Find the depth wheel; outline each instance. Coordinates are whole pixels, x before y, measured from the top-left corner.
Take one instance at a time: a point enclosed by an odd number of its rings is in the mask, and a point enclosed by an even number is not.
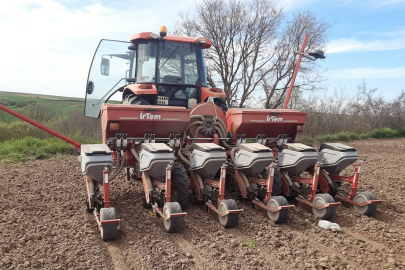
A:
[[[218,219],[221,225],[226,228],[232,228],[237,226],[238,224],[239,217],[239,213],[232,213],[224,216],[218,215]],[[218,209],[221,213],[230,210],[237,210],[238,208],[237,204],[236,203],[233,199],[229,199],[227,200],[222,200],[218,206]]]
[[[115,240],[117,236],[117,230],[118,224],[116,223],[106,223],[108,224],[103,224],[100,229],[101,237],[103,241],[111,240]],[[116,212],[114,208],[101,208],[100,211],[100,221],[112,220],[116,219]]]
[[[167,232],[170,233],[180,232],[182,228],[183,222],[183,217],[173,217],[166,220],[164,220],[164,227]],[[163,212],[164,216],[168,216],[172,214],[178,213],[182,213],[181,205],[177,202],[171,202],[169,203],[165,203],[164,207],[163,208]]]
[[[289,218],[289,209],[282,209],[279,211],[275,212],[267,211],[267,217],[275,223],[277,224],[281,223],[285,223]],[[272,196],[267,203],[267,207],[271,208],[269,209],[274,209],[280,206],[285,206],[289,205],[288,202],[285,197],[281,196]]]
[[[374,215],[377,209],[377,205],[376,203],[372,203],[364,206],[361,206],[353,205],[354,210],[361,215],[372,216]],[[375,196],[370,192],[367,191],[363,192],[359,192],[355,195],[353,200],[356,202],[361,203],[371,200],[375,200]]]
[[[328,219],[332,219],[335,214],[336,209],[335,205],[324,208],[322,209],[311,208],[314,215],[318,218],[328,220]],[[334,203],[335,201],[333,197],[329,194],[325,193],[326,194],[317,194],[314,198],[312,202],[314,204],[318,206],[320,206],[324,205],[328,203]]]

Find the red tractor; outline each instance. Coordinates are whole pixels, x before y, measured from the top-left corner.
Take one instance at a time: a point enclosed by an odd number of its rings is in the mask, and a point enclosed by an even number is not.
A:
[[[143,105],[157,105],[185,107],[190,109],[199,103],[208,101],[209,96],[213,98],[214,103],[226,113],[225,93],[221,89],[215,88],[208,88],[203,50],[211,47],[211,41],[204,38],[196,38],[172,36],[166,36],[166,27],[161,27],[160,35],[149,32],[141,33],[133,35],[129,42],[109,40],[101,40],[94,56],[88,78],[85,111],[86,116],[97,118],[100,117],[101,105],[109,100],[117,91],[122,92],[122,104]]]

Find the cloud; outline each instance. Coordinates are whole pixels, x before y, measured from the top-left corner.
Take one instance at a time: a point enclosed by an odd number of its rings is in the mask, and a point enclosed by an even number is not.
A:
[[[372,0],[367,2],[372,5],[374,7],[380,7],[392,5],[397,4],[405,3],[405,0]]]
[[[383,51],[392,50],[405,49],[405,39],[382,40],[360,41],[355,38],[342,38],[340,39],[331,40],[327,46],[326,52],[329,54],[337,53],[350,52],[375,51]]]
[[[362,68],[350,69],[331,71],[327,73],[327,77],[335,79],[403,79],[405,72],[405,66],[400,67],[383,69],[379,69],[367,67]]]
[[[52,0],[19,0],[17,1],[5,1],[2,5],[0,11],[0,34],[2,38],[0,44],[0,50],[2,54],[0,69],[1,78],[0,83],[0,91],[10,91],[84,97],[86,80],[92,57],[100,39],[112,39],[128,41],[134,33],[151,31],[158,32],[160,26],[164,24],[169,27],[173,25],[177,19],[177,13],[192,6],[196,3],[186,0],[173,0],[169,8],[164,0],[159,0],[141,5],[133,1],[129,2],[124,9],[117,9],[110,5],[105,5],[100,3],[83,5],[76,4],[74,8],[66,6],[66,2],[77,2],[69,0],[62,3]]]

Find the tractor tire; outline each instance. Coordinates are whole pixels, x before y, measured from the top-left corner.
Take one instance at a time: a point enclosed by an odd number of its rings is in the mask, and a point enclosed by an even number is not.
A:
[[[178,202],[183,210],[187,209],[189,198],[189,183],[188,176],[185,169],[183,165],[179,163],[174,163],[173,167],[172,168],[172,184],[178,185],[177,186],[177,190],[172,190],[172,194],[173,202]]]
[[[180,232],[182,228],[183,222],[183,217],[173,217],[163,221],[165,230],[169,233],[171,233]],[[171,202],[169,203],[165,203],[164,207],[163,208],[163,213],[165,216],[177,213],[182,213],[182,210],[180,204],[176,202]]]
[[[117,236],[117,228],[118,224],[116,223],[106,223],[108,224],[103,224],[100,229],[101,237],[103,241],[111,240],[115,240]],[[117,219],[116,218],[116,213],[114,208],[101,208],[100,211],[100,221],[111,220]]]
[[[289,209],[282,209],[279,211],[275,212],[267,211],[267,217],[275,223],[277,224],[284,223],[289,219]],[[285,206],[289,205],[289,204],[285,197],[281,196],[272,196],[267,203],[267,208],[268,206],[271,210],[272,209],[276,208],[280,206]]]
[[[129,94],[131,95],[127,95],[122,102],[123,105],[150,105],[150,103],[144,99],[140,97],[135,95],[136,94]]]
[[[223,99],[216,98],[214,100],[214,104],[218,106],[220,109],[221,107],[221,109],[225,115],[226,115],[228,108],[226,104],[227,103],[222,100]],[[226,135],[225,133],[224,136]]]
[[[334,205],[335,206],[331,206],[321,209],[312,208],[312,211],[314,215],[318,218],[326,220],[332,219],[334,217],[336,210],[336,206]],[[328,203],[334,203],[335,201],[333,197],[329,194],[326,193],[322,194],[317,194],[314,198],[312,202],[314,204],[318,206],[321,206]]]
[[[377,209],[377,205],[376,203],[372,203],[361,207],[356,205],[353,205],[354,210],[358,213],[362,215],[365,215],[370,217],[374,215]],[[375,200],[375,196],[370,192],[367,191],[363,192],[359,192],[355,195],[353,200],[359,203],[362,203],[371,200]]]
[[[218,220],[223,227],[226,228],[232,228],[237,226],[238,225],[239,215],[238,213],[233,213],[225,216],[222,216],[218,215]],[[229,199],[227,200],[223,200],[219,203],[218,208],[219,212],[224,212],[230,210],[237,210],[238,208],[237,204],[236,203],[233,199]]]
[[[272,196],[278,196],[282,195],[282,186],[281,173],[279,168],[277,167],[276,167],[274,172],[273,185],[272,192]]]

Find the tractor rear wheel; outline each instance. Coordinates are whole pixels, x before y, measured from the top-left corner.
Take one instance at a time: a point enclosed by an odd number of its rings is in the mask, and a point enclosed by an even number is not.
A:
[[[225,115],[226,115],[228,108],[226,104],[222,99],[216,98],[214,100],[214,104],[221,108],[221,109]],[[224,136],[226,135],[225,133]]]
[[[336,205],[334,205],[321,209],[317,209],[313,207],[312,206],[312,211],[314,215],[318,218],[328,220],[328,219],[332,219],[335,214],[336,209]],[[322,194],[317,194],[314,198],[312,202],[314,204],[318,206],[321,206],[330,203],[334,203],[335,201],[333,197],[329,194],[326,193]]]
[[[144,99],[140,97],[135,95],[136,94],[130,94],[125,97],[122,103],[122,104],[127,105],[150,105],[150,103]]]
[[[178,232],[182,229],[183,221],[183,217],[173,217],[166,220],[164,220],[164,227],[167,232],[171,233]],[[164,207],[163,208],[163,212],[164,216],[170,216],[171,214],[182,213],[182,210],[180,204],[176,202],[172,202],[168,203],[165,203]]]
[[[374,215],[377,209],[377,205],[376,203],[372,203],[364,206],[353,205],[354,210],[361,215],[372,216]],[[361,203],[371,200],[375,200],[375,196],[370,192],[367,191],[363,192],[359,192],[355,195],[353,200],[356,202]]]
[[[176,190],[172,190],[172,198],[173,203],[174,201],[178,202],[184,211],[187,207],[188,202],[189,198],[189,183],[187,174],[185,169],[183,165],[179,163],[174,163],[173,167],[172,168],[172,185],[177,185],[177,189]]]
[[[117,236],[117,228],[118,224],[116,223],[105,223],[107,224],[102,224],[100,229],[101,237],[103,241],[111,240],[115,240]],[[101,208],[100,211],[100,221],[112,220],[116,219],[116,213],[114,208]]]
[[[276,212],[267,211],[267,217],[275,223],[277,224],[281,223],[285,223],[289,218],[289,209],[282,209]],[[280,206],[285,206],[289,205],[288,202],[285,197],[281,196],[272,196],[267,203],[267,207],[271,208],[269,209],[274,209]]]
[[[237,226],[239,218],[239,213],[233,213],[223,216],[222,216],[218,214],[218,219],[221,225],[226,228],[232,228],[236,226]],[[218,210],[221,212],[225,212],[229,210],[237,210],[238,208],[237,204],[236,203],[233,199],[230,199],[226,200],[222,200],[218,206]]]

